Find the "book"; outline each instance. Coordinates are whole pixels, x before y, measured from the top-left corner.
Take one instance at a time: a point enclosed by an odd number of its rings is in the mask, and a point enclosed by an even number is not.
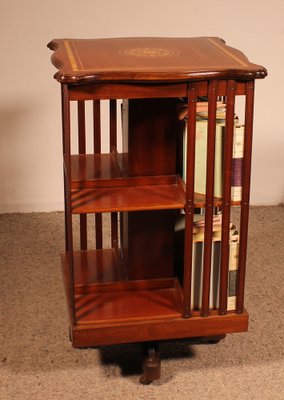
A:
[[[195,168],[195,176],[194,189],[196,193],[205,194],[206,190],[207,137],[208,135],[208,103],[206,98],[204,102],[197,102],[196,123]],[[203,270],[205,217],[202,211],[199,215],[194,215],[193,234],[192,289],[192,304],[194,309],[197,310],[201,309]],[[226,105],[222,102],[217,102],[216,115],[215,153],[214,170],[214,196],[222,199],[223,185],[224,157],[224,146],[226,131]],[[212,235],[211,271],[210,282],[210,308],[218,308],[219,304],[219,286],[221,254],[222,226],[222,216],[220,212],[213,216]],[[231,182],[231,200],[237,202],[241,200],[242,192],[242,169],[244,150],[244,126],[239,124],[238,117],[235,115],[234,122],[232,163]],[[234,224],[230,223],[229,242],[228,289],[227,310],[234,310],[236,307],[236,296],[239,250],[239,234]],[[183,138],[183,178],[186,182],[186,172],[187,124],[185,124],[187,117],[187,105],[182,114],[184,123]],[[176,225],[176,229],[184,230],[184,219]]]
[[[208,102],[206,101],[198,101],[196,104],[196,112],[197,118],[203,119],[208,119]],[[216,119],[219,119],[224,118],[225,113],[226,105],[223,101],[217,101],[216,104]],[[179,106],[179,119],[182,120],[186,119],[187,117],[188,112],[188,108],[187,104],[183,103],[182,102]]]
[[[207,128],[208,124],[207,120],[200,119],[196,121],[196,134],[195,157],[195,179],[194,190],[196,193],[205,194],[206,190],[206,166],[207,144]],[[223,129],[224,129],[222,124],[217,123],[216,126],[215,158],[214,181],[214,197],[222,197],[222,164],[223,152],[222,148],[223,144]],[[183,145],[183,180],[187,181],[186,180],[186,165],[187,159],[186,155],[187,143],[187,131],[186,126],[184,130]]]
[[[208,111],[199,111],[196,115],[196,135],[195,158],[195,180],[194,189],[196,193],[206,194],[206,175],[207,153],[207,143]],[[242,169],[244,150],[244,125],[240,125],[237,116],[235,116],[234,125],[233,148],[231,174],[231,201],[236,202],[241,201],[242,193]],[[214,177],[214,197],[222,198],[223,191],[224,149],[224,142],[226,129],[225,125],[225,106],[221,101],[216,112],[216,125],[215,148]],[[186,167],[187,159],[186,155],[187,147],[187,124],[184,122],[183,139],[183,170],[182,177],[186,182]],[[202,107],[208,108],[208,103],[204,102],[206,104]]]
[[[237,240],[230,243],[229,252],[229,262],[228,283],[228,291],[227,306],[227,310],[231,311],[236,309],[236,300],[237,278],[238,271],[239,249],[239,237]]]
[[[231,200],[236,202],[241,201],[242,193],[242,169],[244,150],[244,125],[235,125],[234,130],[233,153],[232,164],[231,187]]]
[[[194,216],[193,239],[192,268],[191,305],[194,310],[200,310],[202,303],[203,262],[205,245],[204,238],[205,216],[200,214]],[[209,309],[217,309],[219,305],[220,269],[221,265],[221,230],[222,214],[213,216],[212,244],[210,280]],[[239,233],[234,224],[230,223],[229,242],[228,285],[227,310],[234,310],[236,307],[236,292],[237,276],[239,252]],[[179,234],[179,240],[184,240],[184,236],[185,220],[184,215],[180,214],[175,225],[175,232]]]
[[[195,242],[193,246],[193,257],[192,270],[191,293],[191,306],[193,310],[200,310],[202,305],[202,294],[203,272],[204,246],[204,242]],[[212,242],[211,264],[210,279],[209,306],[210,309],[215,309],[218,307],[219,299],[219,277],[220,271],[219,267],[220,263],[220,241]]]
[[[193,247],[192,279],[191,301],[192,307],[195,310],[200,310],[202,303],[202,292],[203,270],[204,247],[205,245],[204,241],[194,242]],[[227,310],[234,310],[236,307],[236,288],[238,264],[238,249],[239,241],[238,234],[234,227],[234,234],[230,234],[229,249],[228,289]],[[218,309],[219,305],[220,270],[221,256],[221,240],[213,241],[212,246],[211,262],[210,281],[209,304],[209,309]]]

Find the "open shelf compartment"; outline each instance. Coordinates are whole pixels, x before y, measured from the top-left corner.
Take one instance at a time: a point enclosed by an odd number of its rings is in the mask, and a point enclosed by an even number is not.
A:
[[[71,189],[82,189],[91,188],[97,185],[98,186],[107,185],[110,180],[117,180],[121,179],[127,175],[127,154],[114,152],[115,153],[99,154],[85,154],[71,155],[70,162],[71,160]]]
[[[127,176],[127,154],[109,153],[111,154],[79,155],[71,155],[71,202],[73,214],[125,211],[153,210],[174,209],[182,209],[185,205],[185,195],[186,185],[179,175],[149,176],[141,176],[135,177]],[[205,195],[196,193],[194,202],[196,207],[204,207],[205,203]],[[214,202],[215,206],[220,206],[222,202],[220,198],[214,198]]]
[[[123,264],[118,257],[114,249],[104,249],[102,250],[80,251],[74,252],[74,273],[75,299],[76,321],[77,325],[85,325],[110,322],[117,322],[180,317],[182,310],[182,290],[177,278],[170,278],[127,281],[127,275],[125,270]],[[68,258],[64,254],[62,257],[62,266],[65,285],[67,285]],[[69,292],[66,287],[67,297]]]

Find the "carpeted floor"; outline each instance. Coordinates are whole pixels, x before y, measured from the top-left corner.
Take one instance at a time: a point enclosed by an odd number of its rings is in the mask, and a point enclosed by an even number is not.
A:
[[[1,304],[0,317],[0,396],[1,400],[52,399],[68,400],[139,399],[178,399],[205,400],[256,399],[271,400],[284,399],[284,319],[283,315],[284,301],[284,206],[273,207],[255,207],[251,210],[246,293],[246,307],[250,314],[250,327],[248,333],[230,335],[216,345],[193,345],[186,341],[165,342],[161,346],[162,368],[162,378],[148,386],[141,386],[138,381],[141,371],[141,350],[139,344],[111,346],[94,349],[72,349],[68,337],[68,323],[60,267],[60,255],[64,250],[63,213],[12,214],[0,215],[0,298]]]

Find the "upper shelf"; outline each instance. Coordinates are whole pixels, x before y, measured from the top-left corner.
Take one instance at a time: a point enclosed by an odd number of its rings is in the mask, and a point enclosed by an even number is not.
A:
[[[178,81],[219,78],[246,79],[264,78],[267,74],[265,67],[251,63],[243,53],[236,49],[229,47],[222,39],[214,37],[184,38],[148,38],[120,38],[98,39],[55,39],[48,44],[48,48],[55,51],[52,57],[52,62],[58,70],[54,77],[61,83],[95,83],[99,81],[117,82],[162,81]]]
[[[128,176],[126,172],[127,168],[127,154],[114,154],[74,155],[71,156],[71,196],[72,210],[73,214],[82,213],[107,212],[121,211],[148,210],[181,209],[185,207],[185,198],[186,186],[184,181],[177,175],[153,176]],[[194,203],[196,207],[204,207],[205,203],[205,195],[201,194],[195,193]],[[221,206],[222,200],[218,198],[214,198],[214,206]]]

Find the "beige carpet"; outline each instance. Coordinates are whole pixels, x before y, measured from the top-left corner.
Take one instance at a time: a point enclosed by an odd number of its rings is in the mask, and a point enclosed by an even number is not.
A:
[[[67,316],[60,269],[60,254],[64,250],[63,213],[15,214],[0,215],[0,259],[1,263],[0,280],[1,319],[0,324],[0,400],[13,399],[21,400],[32,399],[88,400],[93,399],[189,399],[193,400],[236,399],[284,400],[284,363],[283,359],[284,339],[284,228],[284,206],[274,207],[255,207],[251,209],[247,278],[246,307],[250,314],[250,326],[249,333],[229,335],[217,345],[193,345],[185,341],[166,342],[161,345],[162,369],[162,378],[147,387],[138,383],[141,364],[140,344],[111,346],[95,349],[73,349],[69,343]]]

